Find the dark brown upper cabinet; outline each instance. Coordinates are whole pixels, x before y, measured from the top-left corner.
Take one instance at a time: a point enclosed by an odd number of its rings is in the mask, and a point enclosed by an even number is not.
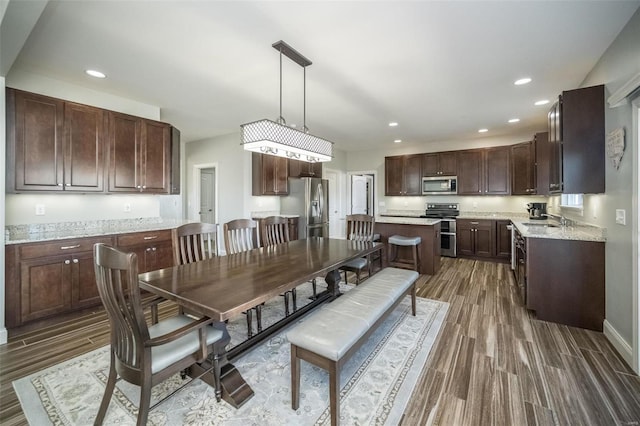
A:
[[[322,178],[322,162],[309,162],[292,159],[288,159],[289,166],[289,177],[295,178],[306,177],[313,177]]]
[[[550,110],[548,117],[550,157],[550,169],[549,187],[550,193],[603,193],[605,189],[605,149],[604,84],[575,90],[563,91]]]
[[[533,143],[535,150],[535,168],[536,190],[536,195],[549,195],[549,173],[550,169],[549,160],[550,152],[549,154],[548,132],[539,132],[535,134]]]
[[[422,168],[422,153],[415,155],[405,155],[401,156],[385,157],[385,195],[390,196],[411,196],[422,195],[421,187],[422,177],[421,166]]]
[[[457,151],[458,177],[458,195],[510,195],[510,146],[500,146],[491,148],[472,150]]]
[[[457,172],[457,157],[456,152],[439,152],[437,153],[431,153],[423,154],[422,163],[422,176],[426,177],[437,176],[455,176]]]
[[[256,196],[265,195],[288,195],[289,191],[288,186],[288,182],[289,170],[288,172],[289,161],[287,158],[270,155],[256,153],[252,153],[252,195]]]
[[[155,193],[166,194],[170,193],[171,158],[171,125],[115,112],[109,112],[109,192]]]
[[[536,194],[535,165],[535,144],[532,140],[511,146],[511,177],[512,181],[511,186],[511,195],[529,195]]]
[[[104,192],[104,157],[106,137],[106,116],[101,109],[40,95],[7,88],[7,191],[55,191]]]

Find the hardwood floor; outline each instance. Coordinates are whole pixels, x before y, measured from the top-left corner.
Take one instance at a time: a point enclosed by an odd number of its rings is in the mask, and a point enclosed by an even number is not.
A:
[[[420,276],[418,296],[450,302],[450,310],[439,339],[424,369],[405,413],[402,425],[640,425],[640,379],[622,360],[601,333],[540,321],[522,307],[508,265],[459,259],[443,258],[441,271],[433,277]],[[96,311],[56,324],[10,334],[9,343],[0,347],[0,425],[24,425],[26,421],[12,387],[13,380],[106,345],[109,338],[108,325],[103,311]],[[167,303],[160,307],[160,317],[175,314],[175,307]]]
[[[444,258],[440,272],[432,277],[423,277],[418,296],[450,302],[450,311],[436,347],[423,371],[405,414],[402,425],[640,425],[640,380],[618,355],[602,333],[536,320],[534,315],[523,307],[508,265],[459,259]]]

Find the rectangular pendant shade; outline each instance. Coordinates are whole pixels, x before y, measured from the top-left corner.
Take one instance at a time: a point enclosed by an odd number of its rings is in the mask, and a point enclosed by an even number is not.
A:
[[[267,119],[261,120],[241,125],[242,144],[245,150],[295,159],[308,162],[326,162],[331,161],[333,154],[333,143],[329,141]]]

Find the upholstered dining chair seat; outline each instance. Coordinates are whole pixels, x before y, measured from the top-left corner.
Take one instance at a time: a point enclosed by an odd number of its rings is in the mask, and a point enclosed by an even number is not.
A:
[[[199,336],[199,332],[195,330],[186,335],[168,343],[158,346],[152,347],[151,352],[152,355],[151,370],[153,374],[184,358],[197,351],[200,345]],[[149,334],[152,339],[169,333],[182,327],[194,323],[193,319],[184,315],[179,315],[162,321],[148,328]],[[222,339],[223,337],[223,331],[215,328],[210,325],[205,328],[206,333],[205,340],[206,344],[210,345]]]
[[[359,258],[348,262],[340,267],[340,269],[345,270],[354,271],[361,270],[367,266],[368,262],[366,258]]]

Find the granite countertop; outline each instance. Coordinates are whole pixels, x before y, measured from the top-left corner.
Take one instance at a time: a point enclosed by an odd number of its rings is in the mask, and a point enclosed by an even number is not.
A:
[[[77,238],[150,231],[173,229],[183,224],[196,222],[192,220],[179,220],[156,218],[140,218],[136,219],[108,220],[69,222],[43,224],[21,225],[5,226],[5,245]]]
[[[606,230],[595,226],[582,224],[562,227],[556,222],[552,220],[539,220],[517,219],[512,221],[523,237],[530,238],[540,238],[585,241],[602,242],[606,242]],[[543,225],[556,225],[551,227]]]
[[[571,226],[561,227],[556,221],[550,220],[530,220],[527,213],[513,212],[491,212],[461,211],[457,219],[475,219],[480,220],[484,219],[495,220],[509,220],[513,222],[524,238],[541,238],[585,241],[606,242],[606,229],[589,224],[575,223]],[[409,210],[405,211],[399,210],[390,210],[376,217],[376,221],[383,223],[403,223],[408,224],[431,225],[440,220],[438,219],[426,219],[418,217],[424,214],[424,211]],[[536,225],[526,225],[531,223],[549,225],[557,225],[552,227]]]
[[[380,215],[375,218],[375,221],[379,223],[397,224],[420,225],[434,225],[442,221],[439,219],[427,218],[400,216],[390,216]]]

